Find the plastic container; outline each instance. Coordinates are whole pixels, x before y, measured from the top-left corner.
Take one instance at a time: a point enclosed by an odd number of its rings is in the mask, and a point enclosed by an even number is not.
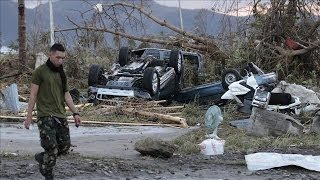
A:
[[[200,148],[200,152],[205,155],[219,155],[224,153],[224,150],[225,140],[209,139],[207,139],[202,142],[203,143],[198,144]]]

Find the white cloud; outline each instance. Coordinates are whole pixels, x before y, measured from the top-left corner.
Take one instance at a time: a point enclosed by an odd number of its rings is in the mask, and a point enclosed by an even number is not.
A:
[[[182,10],[183,9],[207,9],[212,10],[216,12],[237,16],[245,16],[249,14],[250,8],[248,8],[252,2],[252,0],[180,0]],[[178,7],[178,4],[179,0],[155,0],[157,3],[165,6],[172,7]],[[239,11],[236,10],[239,9]]]
[[[207,9],[212,10],[216,12],[230,15],[235,16],[245,16],[250,15],[251,11],[252,13],[253,0],[180,0],[182,10],[183,9]],[[165,6],[172,7],[178,7],[178,4],[179,0],[155,0],[157,3]],[[310,3],[309,7],[311,12],[316,15],[320,15],[320,6],[315,4],[311,5]],[[259,3],[270,4],[270,0],[261,0],[261,2]],[[266,6],[269,7],[271,6]]]
[[[201,9],[203,8],[210,9],[212,8],[209,8],[213,6],[215,2],[208,0],[180,0],[181,8],[186,9]],[[157,2],[159,4],[170,7],[178,7],[179,4],[177,3],[180,1],[176,0],[155,0],[155,2]]]

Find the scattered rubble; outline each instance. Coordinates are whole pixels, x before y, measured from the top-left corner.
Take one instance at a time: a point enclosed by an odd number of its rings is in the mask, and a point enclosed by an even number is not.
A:
[[[320,104],[320,101],[316,93],[313,91],[301,85],[293,84],[288,83],[284,81],[280,81],[280,82],[276,88],[272,90],[272,92],[277,93],[288,93],[292,95],[293,96],[299,97],[301,103]]]
[[[318,134],[320,134],[320,112],[319,110],[318,115],[316,115],[313,119],[313,121],[311,125],[310,132]]]
[[[249,118],[250,119],[244,119],[231,121],[230,124],[232,126],[236,127],[240,129],[244,129],[248,130],[252,128],[253,120]]]
[[[99,111],[100,116],[107,115],[112,113],[123,114],[134,117],[138,116],[144,119],[152,119],[152,123],[134,123],[128,122],[124,123],[114,122],[100,122],[99,120],[91,121],[87,121],[84,116],[82,123],[90,124],[113,125],[122,125],[145,126],[164,126],[188,128],[187,122],[185,118],[179,117],[184,106],[172,106],[168,107],[159,105],[167,102],[163,101],[139,101],[135,100],[132,103],[132,100],[124,101],[119,100],[115,100],[109,100],[104,103],[110,105],[103,105],[105,104],[95,106],[95,111]],[[4,115],[0,116],[0,119],[13,121],[15,120],[20,121],[24,120],[27,114],[27,103],[20,102],[21,107],[21,111],[17,115],[19,116],[6,116]],[[82,111],[86,108],[95,105],[92,103],[77,104],[76,107],[80,110],[78,111]],[[73,122],[73,117],[68,115],[67,119],[71,122]],[[37,114],[36,110],[33,111],[33,117]],[[69,111],[68,106],[65,110]],[[35,117],[32,119],[36,120]]]
[[[290,116],[276,112],[272,111],[265,110],[257,108],[253,108],[252,111],[250,118],[253,122],[252,128],[249,130],[249,134],[256,136],[280,136],[284,134],[290,134],[297,135],[301,134],[304,128],[304,126],[299,122]]]

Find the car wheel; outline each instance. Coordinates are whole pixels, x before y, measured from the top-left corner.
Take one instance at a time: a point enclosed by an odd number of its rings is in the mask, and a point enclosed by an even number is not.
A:
[[[156,69],[152,67],[149,67],[145,69],[143,77],[143,83],[145,88],[149,93],[152,96],[154,96],[158,94],[159,93],[160,85],[160,81],[159,74]]]
[[[222,74],[222,85],[225,90],[228,90],[228,86],[232,83],[240,80],[241,78],[240,74],[237,70],[233,69],[226,69],[228,70],[224,70]]]
[[[104,70],[101,66],[97,64],[93,64],[90,68],[89,72],[88,83],[89,86],[98,85],[105,85],[106,83],[106,79],[104,75]]]
[[[128,62],[130,58],[130,52],[131,52],[128,47],[121,47],[119,53],[118,62],[120,65],[121,66],[125,66]]]
[[[176,73],[179,74],[181,74],[183,66],[182,57],[182,55],[179,50],[172,50],[170,56],[169,62],[169,66],[174,68]]]

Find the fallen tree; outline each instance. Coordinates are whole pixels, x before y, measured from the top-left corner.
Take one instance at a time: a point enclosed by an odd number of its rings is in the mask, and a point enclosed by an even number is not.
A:
[[[142,5],[135,5],[134,3],[121,2],[111,3],[101,4],[103,10],[98,12],[93,8],[86,11],[80,13],[82,17],[84,14],[92,12],[95,22],[91,22],[85,21],[81,23],[71,19],[69,16],[68,19],[74,26],[73,28],[69,28],[57,30],[55,32],[72,31],[82,30],[91,31],[98,31],[103,32],[110,33],[116,36],[120,36],[126,38],[143,42],[152,43],[175,46],[190,49],[194,49],[202,52],[206,52],[210,54],[214,54],[217,58],[219,60],[223,59],[224,60],[229,57],[218,45],[213,38],[210,38],[193,34],[173,25],[165,20],[166,19],[161,19],[155,16]],[[139,36],[135,35],[126,33],[126,26],[130,26],[134,21],[136,27],[136,24],[143,24],[142,20],[142,16],[143,16],[151,20],[155,23],[161,26],[166,27],[178,35],[174,36],[170,36],[166,38],[161,38],[154,36],[145,36],[147,35]],[[95,5],[90,4],[91,8]],[[119,11],[124,13],[116,13]],[[135,17],[135,15],[139,16],[141,17]]]

